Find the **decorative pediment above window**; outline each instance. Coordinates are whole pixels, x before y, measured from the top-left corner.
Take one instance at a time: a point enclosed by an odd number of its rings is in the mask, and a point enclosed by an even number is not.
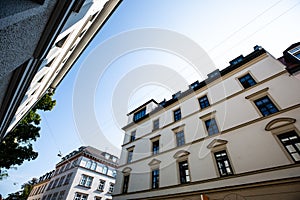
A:
[[[133,170],[129,167],[125,167],[122,171],[124,174],[129,173]]]
[[[177,152],[176,152],[173,157],[176,159],[178,159],[182,157],[183,157],[187,156],[191,153],[185,150],[181,150]]]
[[[220,139],[216,139],[212,140],[208,145],[207,148],[210,149],[223,145],[227,144],[228,142],[228,141]]]
[[[280,128],[284,126],[286,126],[292,124],[296,122],[296,119],[292,118],[287,118],[287,117],[285,118],[278,118],[271,121],[266,125],[265,130],[268,131],[269,131]]]
[[[150,166],[155,166],[160,164],[162,162],[160,160],[154,159],[152,160],[147,164]]]

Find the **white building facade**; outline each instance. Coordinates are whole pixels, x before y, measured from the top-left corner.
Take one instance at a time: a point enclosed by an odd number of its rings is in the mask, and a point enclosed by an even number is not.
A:
[[[116,169],[119,160],[117,157],[105,152],[100,151],[92,147],[88,146],[89,147],[81,147],[78,151],[74,151],[65,157],[56,165],[56,169],[51,178],[47,183],[46,186],[39,184],[35,185],[28,199],[29,200],[85,200],[89,199],[98,200],[105,200],[112,199],[112,193],[114,189],[116,173]]]
[[[230,62],[230,66],[221,71],[217,70],[209,74],[207,79],[201,82],[196,82],[190,85],[188,90],[174,94],[172,99],[158,103],[152,99],[128,114],[128,124],[123,128],[125,135],[118,171],[115,191],[113,196],[115,200],[136,199],[172,199],[176,200],[187,199],[191,200],[210,199],[268,200],[279,199],[292,200],[300,198],[300,105],[299,80],[292,76],[285,70],[285,66],[262,48],[256,46],[254,51],[246,56],[240,56]]]
[[[0,76],[1,88],[0,103],[0,139],[2,140],[17,124],[46,92],[53,92],[68,72],[89,43],[121,2],[121,0],[76,0],[64,1],[46,0],[39,2],[43,5],[28,1],[22,2],[13,8],[8,7],[14,4],[7,3],[6,10],[21,10],[29,7],[27,10],[0,20],[4,25],[7,24],[4,40],[0,42],[2,44],[8,48],[15,47],[15,49],[4,51],[3,58],[7,58],[1,64]],[[53,12],[47,11],[47,15],[43,13],[49,9],[50,6]],[[40,28],[38,33],[34,32],[36,27]],[[49,17],[49,21],[45,21],[44,17]],[[46,24],[43,30],[41,24]],[[32,17],[38,18],[32,21]],[[12,26],[17,23],[19,26]],[[28,28],[28,23],[32,26]],[[28,34],[31,30],[33,34]],[[17,27],[20,29],[13,30]]]

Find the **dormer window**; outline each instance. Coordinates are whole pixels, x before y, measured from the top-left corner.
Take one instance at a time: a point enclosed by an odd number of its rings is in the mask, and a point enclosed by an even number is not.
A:
[[[244,58],[243,55],[240,55],[240,56],[236,58],[229,62],[231,66],[232,65],[235,65],[241,62],[241,60],[242,62]]]
[[[135,116],[133,118],[135,123],[137,121],[146,115],[146,108],[144,108],[133,115]]]
[[[294,48],[289,51],[288,52],[299,60],[300,60],[300,45]]]

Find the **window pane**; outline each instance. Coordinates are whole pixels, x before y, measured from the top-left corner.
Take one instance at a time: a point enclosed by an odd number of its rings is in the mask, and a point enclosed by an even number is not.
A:
[[[225,150],[224,150],[222,151],[221,151],[214,153],[218,168],[220,175],[221,176],[225,176],[233,174],[229,160],[227,154]]]
[[[201,109],[203,109],[209,106],[210,106],[210,104],[206,95],[204,96],[200,98],[199,97],[199,101],[198,99]]]
[[[299,149],[300,139],[298,135],[295,131],[292,131],[278,135],[278,137],[285,148],[295,162],[299,162],[300,160],[300,151]]]
[[[240,78],[239,79],[240,82],[245,89],[250,87],[256,84],[256,82],[252,77],[250,74],[246,74],[246,75]]]
[[[177,121],[181,119],[181,111],[182,110],[178,109],[174,111],[174,121]]]
[[[270,100],[268,96],[265,96],[261,98],[254,101],[255,104],[262,114],[263,116],[267,116],[274,113],[278,112],[278,110],[271,100]]]
[[[177,146],[181,146],[185,144],[184,133],[185,132],[181,131],[177,133],[176,134],[176,138]]]

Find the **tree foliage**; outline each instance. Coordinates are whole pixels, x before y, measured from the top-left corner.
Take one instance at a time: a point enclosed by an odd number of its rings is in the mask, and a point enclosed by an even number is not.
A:
[[[24,183],[21,187],[22,190],[14,193],[8,194],[8,197],[4,200],[16,200],[14,199],[22,200],[26,200],[28,197],[35,184],[39,181],[37,180],[39,179],[33,178],[31,180],[26,183]]]
[[[7,177],[6,169],[8,169],[15,165],[20,165],[26,160],[30,161],[36,159],[39,153],[33,150],[32,143],[34,141],[40,136],[39,132],[40,130],[39,123],[40,125],[41,118],[37,111],[40,110],[46,111],[50,110],[56,105],[56,101],[51,99],[53,94],[47,92],[38,102],[33,108],[19,123],[14,130],[7,134],[7,135],[4,139],[0,144],[0,180],[3,179],[4,173]]]

